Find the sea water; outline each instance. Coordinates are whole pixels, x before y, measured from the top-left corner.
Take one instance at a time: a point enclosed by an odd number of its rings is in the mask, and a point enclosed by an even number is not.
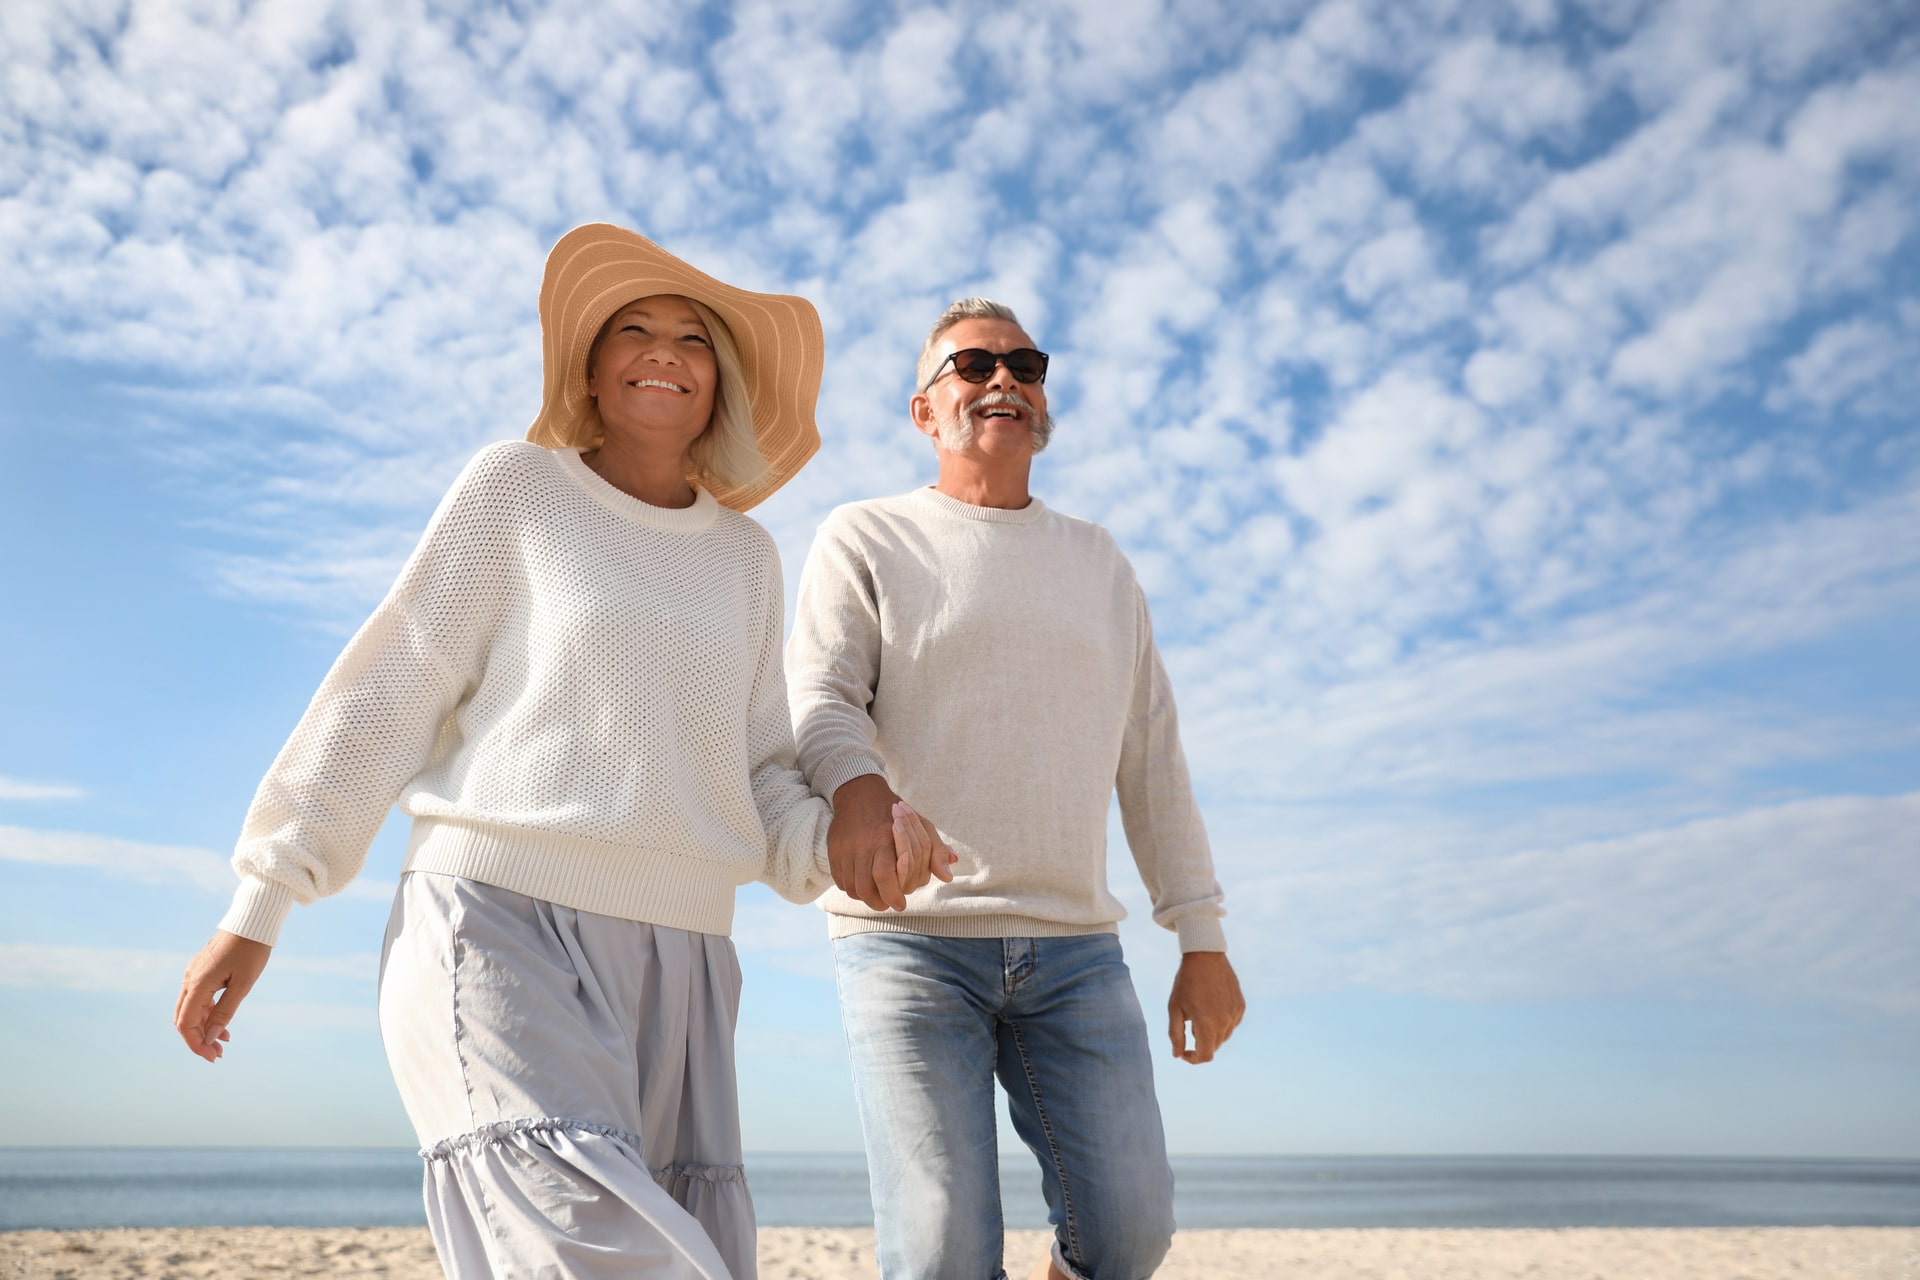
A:
[[[1174,1157],[1177,1219],[1183,1227],[1499,1227],[1920,1226],[1920,1161],[1567,1157],[1188,1157]],[[0,1148],[0,1229],[228,1225],[343,1226],[422,1225],[419,1158],[408,1150],[322,1149]],[[757,1154],[747,1157],[749,1183],[762,1226],[860,1226],[872,1221],[864,1160],[858,1155]],[[1033,1163],[1024,1157],[1005,1161],[1001,1178],[1008,1227],[1044,1228],[1048,1212]]]

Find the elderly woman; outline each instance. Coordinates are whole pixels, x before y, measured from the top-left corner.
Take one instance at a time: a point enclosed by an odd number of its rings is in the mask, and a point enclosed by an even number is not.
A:
[[[195,1054],[217,1061],[234,1011],[260,974],[288,909],[344,887],[394,801],[415,820],[380,967],[380,1025],[395,1079],[424,1151],[429,1226],[449,1276],[755,1276],[753,1212],[743,1177],[732,1042],[741,976],[729,935],[736,886],[758,878],[798,902],[829,886],[828,809],[797,773],[780,656],[783,598],[779,560],[768,533],[741,512],[787,481],[819,446],[812,416],[824,354],[819,319],[804,299],[751,293],[717,282],[632,232],[596,224],[571,231],[551,252],[540,298],[545,367],[543,405],[528,438],[482,449],[444,499],[394,587],[337,661],[255,795],[234,859],[243,881],[214,938],[187,969],[176,1026]],[[899,890],[948,874],[950,853],[904,805],[893,818]]]

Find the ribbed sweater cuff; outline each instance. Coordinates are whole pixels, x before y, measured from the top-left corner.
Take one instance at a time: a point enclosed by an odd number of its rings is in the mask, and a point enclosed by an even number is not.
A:
[[[248,876],[243,878],[228,910],[217,926],[220,930],[271,946],[276,944],[279,930],[296,899],[292,890],[283,885]]]
[[[847,749],[834,754],[816,771],[811,780],[815,794],[831,803],[834,794],[842,785],[859,777],[871,774],[885,777],[885,766],[876,755],[861,750]]]
[[[1181,953],[1198,952],[1225,952],[1227,948],[1224,930],[1220,917],[1210,913],[1203,914],[1197,913],[1179,919],[1173,924],[1179,938]]]

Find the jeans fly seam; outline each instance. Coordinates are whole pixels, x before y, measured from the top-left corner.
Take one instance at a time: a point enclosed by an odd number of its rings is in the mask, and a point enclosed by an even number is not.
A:
[[[1077,1270],[1081,1256],[1079,1247],[1076,1218],[1073,1207],[1073,1192],[1055,1135],[1054,1127],[1043,1098],[1035,1070],[1018,1021],[1008,1018],[1007,1023],[1013,1037],[1047,1144],[1049,1157],[1060,1185],[1067,1244]]]
[[[1032,940],[1024,940],[1027,954],[1018,962],[1010,952],[1003,950],[1003,982],[1004,994],[1009,997],[1013,996],[1023,984],[1037,973],[1037,960],[1033,954]],[[1010,949],[1014,944],[1012,939],[1002,945]]]

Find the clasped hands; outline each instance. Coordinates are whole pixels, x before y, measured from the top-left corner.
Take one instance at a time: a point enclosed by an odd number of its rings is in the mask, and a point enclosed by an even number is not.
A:
[[[833,816],[828,836],[830,866],[836,887],[877,911],[906,909],[906,896],[936,878],[950,883],[956,856],[940,837],[932,824],[898,797],[883,777],[869,773],[839,786],[832,798]]]

